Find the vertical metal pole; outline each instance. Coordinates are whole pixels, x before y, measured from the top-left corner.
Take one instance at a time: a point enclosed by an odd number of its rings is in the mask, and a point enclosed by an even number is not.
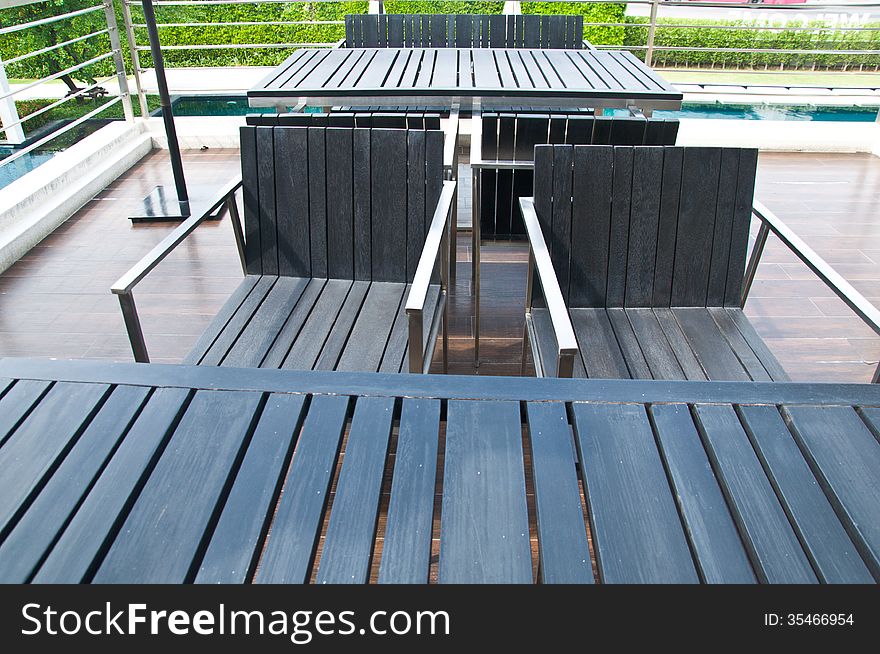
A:
[[[129,338],[134,358],[136,362],[143,363],[149,363],[149,358],[134,299],[130,292],[117,295],[123,315],[125,325]]]
[[[741,294],[740,306],[744,307],[748,297],[769,233],[769,228],[767,224],[762,221],[746,268]]]
[[[229,213],[239,257],[243,273],[247,276],[247,266],[245,248],[245,242],[236,200],[236,194],[234,191],[227,199],[227,209]]]
[[[19,122],[19,116],[13,95],[0,100],[0,122],[4,125],[8,125]],[[19,144],[24,142],[25,138],[23,125],[19,123],[13,127],[1,129],[0,130],[5,133],[5,142],[13,144]],[[10,93],[10,89],[3,62],[0,56],[0,95],[5,95]]]
[[[113,3],[113,0],[103,0],[104,10],[116,71],[120,97],[122,98],[122,102],[125,119],[133,123],[134,117],[130,91],[128,85],[123,56],[120,36]]]
[[[142,4],[150,42],[150,46],[160,98],[160,102],[164,122],[178,202],[189,203],[180,152],[165,73],[164,64],[152,0],[142,0]],[[188,209],[184,214],[189,215]]]
[[[475,368],[479,368],[480,362],[479,346],[480,342],[480,288],[481,284],[480,269],[480,249],[481,241],[480,206],[481,186],[479,169],[475,169],[472,182],[473,188],[474,217],[472,227],[473,240],[472,247],[473,269],[474,322],[474,362]]]
[[[146,119],[149,114],[148,106],[141,79],[141,69],[137,47],[135,31],[134,30],[130,7],[130,0],[122,0],[123,19],[126,32],[130,55],[132,63],[133,73],[134,80],[140,108],[141,116]]]
[[[647,47],[645,61],[646,65],[651,66],[653,57],[654,42],[659,0],[652,0],[651,4],[650,15],[647,38],[646,47]]]

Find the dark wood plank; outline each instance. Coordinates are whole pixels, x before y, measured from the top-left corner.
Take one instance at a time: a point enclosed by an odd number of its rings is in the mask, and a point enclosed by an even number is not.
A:
[[[575,434],[600,578],[603,583],[695,583],[699,580],[645,409],[639,405],[607,405],[574,403],[573,408]]]
[[[0,583],[24,583],[28,581],[81,501],[146,401],[150,390],[143,387],[117,386],[42,489],[0,545]]]
[[[532,572],[522,450],[522,436],[519,405],[515,403],[472,401],[448,402],[439,570],[440,583],[527,583],[532,581]]]
[[[427,231],[425,217],[426,208],[425,185],[425,159],[426,133],[422,131],[408,131],[407,136],[407,159],[405,192],[407,196],[405,237],[406,249],[406,280],[411,283],[424,246]],[[398,188],[398,193],[404,190]]]
[[[629,379],[631,376],[613,328],[604,309],[583,308],[585,309],[571,309],[570,314],[587,376],[593,378]]]
[[[569,305],[573,307],[604,307],[608,275],[609,240],[611,233],[611,210],[612,188],[610,171],[612,170],[613,152],[612,148],[575,148],[572,220],[572,242],[578,244],[571,252]],[[596,171],[609,171],[609,174],[597,174]]]
[[[770,583],[817,583],[816,576],[750,443],[732,406],[728,405],[696,405],[694,411],[703,441],[751,558],[756,573],[760,581]]]
[[[328,277],[327,193],[326,144],[326,129],[318,127],[308,128],[308,161],[309,221],[311,276],[316,277]]]
[[[303,583],[308,580],[315,554],[319,532],[325,509],[332,475],[335,468],[349,407],[349,398],[345,396],[313,396],[286,479],[275,517],[270,529],[258,571],[255,577],[256,583]]]
[[[372,188],[372,281],[406,282],[406,276],[406,177],[407,133],[402,130],[374,130],[372,134],[371,156]]]
[[[152,469],[165,447],[188,403],[191,394],[189,389],[170,388],[156,390],[66,527],[32,581],[40,583],[78,583],[89,580],[105,551],[111,543]]]
[[[649,411],[657,436],[658,445],[671,481],[678,507],[692,548],[702,581],[708,583],[756,583],[756,578],[718,482],[714,474],[686,404],[659,404],[651,407]]]
[[[380,493],[394,414],[395,398],[363,397],[357,400],[336,491],[316,579],[316,583],[364,583],[368,582],[376,530]]]
[[[523,47],[528,48],[542,48],[540,38],[540,26],[541,16],[535,15],[525,15],[521,17],[523,27]],[[521,18],[517,15],[517,22]]]
[[[0,450],[0,468],[3,472],[4,492],[0,494],[0,536],[4,536],[27,507],[75,443],[109,395],[110,387],[102,384],[71,384],[62,382],[54,385],[8,438]]]
[[[629,230],[630,214],[633,197],[633,147],[615,147],[614,151],[610,229],[610,239],[608,245],[608,272],[605,302],[606,307],[624,307],[627,274],[627,254],[629,239]]]
[[[508,47],[507,42],[507,17],[502,15],[489,15],[489,48],[501,48]]]
[[[267,275],[259,278],[248,295],[241,303],[226,323],[222,325],[212,343],[200,360],[192,362],[201,365],[220,365],[223,359],[236,342],[240,334],[246,327],[252,317],[279,278]],[[213,322],[206,333],[214,333]]]
[[[740,153],[739,167],[737,173],[729,258],[729,264],[724,299],[725,306],[739,307],[749,237],[748,233],[751,222],[751,213],[755,184],[758,153],[756,149],[742,149]]]
[[[353,282],[346,280],[328,280],[324,286],[321,292],[280,367],[286,369],[309,370],[313,368],[331,331],[352,287]],[[362,285],[367,282],[357,282]]]
[[[406,285],[404,292],[385,347],[378,370],[380,372],[400,372],[402,368],[408,370],[408,366],[403,357],[407,351],[408,335],[408,317],[405,311],[405,305],[410,289],[410,285]]]
[[[757,332],[741,308],[713,309],[713,315],[717,315],[721,311],[725,311],[737,328],[753,352],[761,362],[764,368],[769,374],[771,379],[775,381],[788,381],[789,377],[785,370]]]
[[[738,178],[740,151],[732,148],[724,148],[721,153],[719,181],[715,211],[714,230],[711,249],[709,278],[707,292],[707,306],[724,306],[725,295],[730,264],[730,253],[733,235],[732,231],[734,222],[736,185],[733,181]]]
[[[714,320],[720,332],[737,357],[750,378],[755,381],[770,381],[771,377],[761,361],[750,345],[745,339],[734,322],[729,310],[722,307],[711,307],[707,310]]]
[[[354,279],[354,221],[353,198],[353,132],[349,129],[328,129],[326,134],[327,150],[327,183],[329,192],[327,194],[327,241],[328,262],[327,273],[328,277]]]
[[[776,406],[739,406],[738,410],[744,427],[812,563],[822,582],[829,583],[871,583],[873,579],[805,460],[780,414]]]
[[[244,215],[245,249],[246,268],[248,274],[258,275],[262,273],[262,247],[260,239],[260,216],[257,135],[258,127],[240,127],[240,142]]]
[[[656,264],[663,164],[663,148],[634,148],[632,193],[629,222],[628,249],[626,261],[625,307],[649,307],[653,305],[654,280]]]
[[[305,395],[273,394],[268,397],[233,483],[196,574],[194,583],[243,583],[250,579],[255,569],[260,548],[272,517],[272,510],[279,494],[284,473],[288,467],[304,416]]]
[[[807,461],[876,580],[880,581],[880,489],[877,483],[880,473],[880,444],[877,439],[876,410],[866,410],[865,416],[873,431],[869,429],[852,408],[829,406],[803,407],[785,406],[784,414]]]
[[[527,409],[532,468],[535,490],[536,515],[540,561],[540,578],[543,583],[593,583],[593,575],[576,472],[571,428],[568,423],[566,408],[563,403],[528,403]]]
[[[434,511],[434,498],[437,467],[438,438],[440,415],[440,401],[427,399],[404,399],[402,403],[395,462],[379,574],[379,583],[427,583],[428,578]]]
[[[399,283],[374,282],[370,286],[335,369],[343,371],[375,371],[379,369],[396,319],[400,312],[403,299],[406,295],[407,285]]]
[[[653,379],[687,379],[677,357],[652,309],[638,308],[626,309],[626,315]]]
[[[400,14],[391,14],[387,16],[387,43],[388,47],[405,47],[404,36],[404,16]]]
[[[676,358],[684,373],[686,379],[704,381],[708,379],[704,370],[694,353],[686,337],[676,319],[671,309],[665,308],[654,308],[653,313],[674,353]]]
[[[697,359],[709,379],[720,381],[750,381],[750,378],[706,308],[682,308],[671,310]]]
[[[326,283],[326,280],[313,278],[308,281],[307,286],[299,297],[294,308],[282,326],[273,337],[271,345],[260,363],[260,367],[267,368],[280,368],[309,316]]]
[[[649,379],[653,377],[638,340],[623,308],[608,308],[607,314],[629,371],[629,376],[634,379]]]
[[[654,277],[652,307],[669,307],[672,302],[672,286],[678,226],[678,218],[682,185],[682,168],[684,152],[682,148],[663,148],[664,153],[660,207],[659,211],[656,259]]]
[[[258,193],[261,252],[263,274],[272,275],[277,275],[279,270],[278,257],[278,244],[275,189],[275,176],[274,127],[256,127],[256,134]]]
[[[51,386],[50,382],[29,380],[19,380],[5,393],[0,401],[0,447],[5,442],[15,429],[31,410],[44,396]]]
[[[372,193],[371,178],[371,132],[367,129],[355,129],[353,143],[353,211],[354,239],[353,243],[354,271],[354,279],[363,280],[372,280],[372,248],[371,235],[372,231],[371,220]]]
[[[275,172],[276,178],[275,188],[276,200],[275,212],[277,227],[278,272],[282,275],[307,277],[311,275],[308,193],[304,192],[308,187],[308,131],[304,129],[274,129]]]
[[[214,521],[248,441],[261,404],[261,394],[231,391],[198,391],[195,396],[94,577],[95,583],[182,583],[191,581],[197,571],[198,557]],[[204,434],[213,434],[207,442]]]
[[[685,150],[682,171],[682,192],[680,198],[671,299],[672,305],[681,307],[706,306],[716,201],[719,185],[721,150],[717,148],[700,148],[692,147]]]
[[[572,238],[572,208],[571,199],[573,195],[572,171],[573,161],[573,148],[567,147],[554,147],[553,152],[553,165],[554,171],[552,192],[553,196],[551,223],[549,233],[545,235],[558,281],[564,297],[568,297],[570,281],[570,263]]]
[[[222,360],[221,365],[236,367],[259,367],[292,313],[296,310],[298,303],[309,283],[308,279],[296,277],[279,277],[261,304],[256,310],[232,347]]]
[[[337,365],[349,339],[353,328],[358,318],[366,296],[371,286],[369,282],[363,281],[354,281],[346,298],[336,317],[335,321],[327,336],[320,353],[312,368],[318,370],[334,370]]]

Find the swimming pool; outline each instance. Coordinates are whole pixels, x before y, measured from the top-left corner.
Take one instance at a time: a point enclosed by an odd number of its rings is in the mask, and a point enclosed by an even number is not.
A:
[[[877,119],[878,108],[857,106],[847,107],[764,104],[760,105],[748,104],[698,103],[684,102],[681,111],[657,111],[654,115],[658,117],[692,119],[773,120],[799,121],[866,122],[873,122]],[[182,96],[173,100],[172,105],[175,116],[240,116],[249,113],[274,113],[274,108],[252,108],[248,106],[246,97],[238,95],[226,96]],[[627,115],[627,110],[611,110],[611,115]]]

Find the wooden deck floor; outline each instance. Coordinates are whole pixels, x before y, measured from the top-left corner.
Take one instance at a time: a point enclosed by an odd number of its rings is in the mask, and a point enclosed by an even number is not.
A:
[[[174,227],[168,224],[132,225],[126,217],[157,183],[170,183],[170,172],[165,152],[154,152],[125,174],[0,277],[0,356],[24,356],[132,360],[116,298],[108,292],[111,284]],[[864,155],[822,154],[762,154],[759,163],[758,196],[875,304],[880,303],[880,223],[876,211],[880,188],[880,158]],[[794,380],[868,382],[880,355],[879,339],[799,261],[770,238],[746,311]],[[242,277],[228,218],[203,225],[137,288],[136,297],[152,361],[179,362]],[[483,248],[483,329],[481,374],[519,375],[527,253],[523,243],[486,243]],[[458,279],[451,304],[450,372],[473,374],[472,356],[473,312],[470,283],[470,237],[464,232],[459,236]],[[189,183],[220,186],[236,172],[239,153],[234,149],[184,153]]]

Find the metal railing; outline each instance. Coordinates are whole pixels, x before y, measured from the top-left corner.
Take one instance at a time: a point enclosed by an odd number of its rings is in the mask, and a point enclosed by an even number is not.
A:
[[[26,143],[25,147],[16,147],[10,155],[0,160],[0,168],[42,147],[101,114],[118,103],[122,103],[124,119],[133,122],[134,116],[125,67],[122,46],[116,19],[113,0],[99,0],[92,6],[31,21],[0,28],[0,38],[17,35],[48,25],[63,25],[65,21],[102,11],[106,27],[99,29],[89,28],[62,41],[16,55],[0,63],[0,132],[6,136],[0,144],[16,146]],[[23,116],[19,115],[17,102],[25,93],[33,98],[33,90],[48,82],[64,78],[74,78],[78,73],[107,60],[112,60],[114,73],[109,79],[115,79],[119,92],[96,107],[28,144],[25,129],[29,122],[70,102],[81,102],[84,97],[99,99],[109,96],[102,86],[108,80],[92,82],[83,88],[73,89],[66,95]],[[109,42],[109,49],[86,60],[12,88],[7,78],[6,67],[24,62],[32,63],[39,58],[51,57],[53,53],[75,44],[90,43],[105,37]],[[60,67],[50,62],[49,70]],[[92,79],[98,76],[88,75]]]
[[[684,39],[695,30],[740,30],[747,33],[771,30],[778,32],[806,32],[822,35],[861,33],[873,35],[880,32],[880,20],[874,25],[848,25],[768,24],[745,19],[742,24],[705,24],[680,16],[681,8],[699,8],[712,13],[706,18],[715,21],[730,21],[730,12],[737,11],[748,17],[803,15],[807,20],[822,12],[851,10],[868,11],[880,8],[880,2],[855,4],[838,2],[821,2],[799,5],[755,4],[747,2],[706,2],[679,0],[634,0],[624,3],[607,0],[573,0],[582,5],[625,5],[646,8],[646,16],[629,16],[618,21],[591,21],[587,15],[584,22],[588,35],[593,28],[619,28],[625,31],[624,43],[619,36],[609,42],[592,43],[598,49],[627,49],[644,58],[649,65],[662,65],[662,56],[671,53],[691,53],[696,56],[714,55],[724,57],[734,54],[762,56],[783,56],[811,58],[831,56],[873,58],[868,65],[871,70],[880,69],[880,49],[817,47],[786,48],[782,47],[720,47],[664,43],[660,33],[681,32]],[[275,17],[265,20],[247,16],[230,19],[218,13],[225,7],[288,5],[293,6],[304,4],[287,0],[155,0],[160,36],[174,29],[257,28],[261,27],[294,29],[306,26],[344,26],[343,20],[299,20],[283,16],[280,7]],[[264,36],[244,42],[211,42],[183,43],[178,35],[163,42],[163,50],[175,53],[202,51],[282,51],[303,47],[333,47],[335,39],[324,41],[288,39],[278,42]],[[140,54],[149,50],[145,37],[145,24],[131,14],[141,4],[136,0],[121,0],[136,85],[142,106],[146,102],[140,78],[144,70],[140,63]],[[504,3],[504,13],[529,12],[530,0]],[[202,11],[191,22],[181,18],[180,10],[196,7]],[[675,67],[679,70],[710,72],[729,69],[701,67],[695,69],[687,65]],[[368,12],[385,13],[383,2],[370,2]],[[334,3],[337,0],[318,0],[313,4]],[[208,19],[214,11],[217,21]],[[459,0],[465,6],[469,0]],[[756,68],[755,73],[765,72]]]

